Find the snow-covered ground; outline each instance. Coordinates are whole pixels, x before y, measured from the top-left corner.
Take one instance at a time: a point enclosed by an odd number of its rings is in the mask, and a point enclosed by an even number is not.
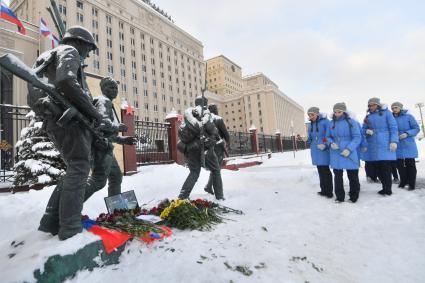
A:
[[[375,282],[425,282],[425,189],[419,189],[411,192],[393,187],[394,194],[388,198],[378,195],[379,185],[365,183],[364,169],[360,169],[361,191],[358,203],[353,204],[348,202],[340,204],[318,196],[318,178],[315,167],[310,165],[309,150],[298,152],[294,160],[292,153],[274,154],[271,159],[263,158],[263,165],[234,171],[222,170],[226,199],[222,204],[245,211],[245,215],[226,215],[231,219],[208,232],[174,230],[173,236],[150,246],[143,245],[136,241],[129,244],[118,265],[78,273],[70,282]],[[3,233],[0,242],[0,282],[29,281],[28,273],[41,263],[41,258],[47,253],[62,252],[94,239],[88,232],[63,242],[36,231],[37,226],[51,189],[11,195],[0,195],[0,216]],[[154,205],[164,198],[175,198],[188,172],[186,168],[174,164],[168,165],[140,167],[140,173],[123,179],[124,190],[134,189],[140,204]],[[106,195],[106,189],[94,195],[85,205],[84,212],[93,218],[106,210],[103,199]],[[8,258],[12,241],[22,239],[34,244],[34,248],[42,251]],[[203,172],[191,197],[213,199],[202,190],[208,178],[208,172]],[[418,143],[421,153],[418,166],[418,176],[424,187],[425,169],[425,141]],[[237,265],[251,271],[251,275],[247,276],[236,270]],[[22,260],[18,261],[13,259],[20,256]]]

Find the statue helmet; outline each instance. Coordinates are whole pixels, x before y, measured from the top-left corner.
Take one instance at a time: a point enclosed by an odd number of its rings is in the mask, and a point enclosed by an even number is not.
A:
[[[82,41],[92,46],[92,50],[96,50],[97,48],[94,37],[93,36],[87,29],[81,26],[73,26],[69,28],[68,28],[65,33],[63,37],[61,42],[65,44],[69,40],[73,39],[77,39]]]
[[[208,104],[208,99],[205,97],[199,96],[195,98],[195,106],[202,106],[206,108]]]

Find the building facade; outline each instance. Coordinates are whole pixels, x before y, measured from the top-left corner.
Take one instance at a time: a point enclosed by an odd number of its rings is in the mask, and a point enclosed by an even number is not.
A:
[[[282,92],[277,85],[262,73],[242,77],[242,68],[223,55],[206,60],[207,76],[207,89],[206,96],[212,103],[216,103],[219,108],[220,114],[224,119],[229,130],[234,131],[246,131],[252,127],[257,128],[258,132],[268,134],[275,134],[277,131],[286,136],[295,135],[305,136],[304,115],[304,108]]]
[[[229,95],[242,94],[243,85],[242,76],[242,71],[241,67],[236,64],[226,57],[222,55],[215,57],[210,59],[206,61],[207,75],[207,89],[212,92],[219,95]]]
[[[26,35],[23,35],[18,32],[16,25],[6,21],[0,18],[0,56],[10,52],[31,67],[38,55],[37,51],[39,47],[39,34],[38,27],[30,23],[24,21],[22,22],[26,30]],[[0,84],[1,93],[0,98],[0,104],[9,104],[21,106],[26,105],[27,86],[25,82],[9,73],[7,70],[1,69]]]
[[[170,17],[157,8],[150,5],[149,1],[131,0],[124,1],[112,0],[57,0],[58,7],[66,26],[80,25],[85,27],[92,32],[99,49],[86,60],[87,67],[86,71],[102,76],[111,76],[120,82],[121,97],[134,107],[136,119],[157,122],[162,122],[169,111],[174,110],[180,113],[193,104],[196,96],[200,95],[204,75],[203,46],[201,42],[174,24]],[[41,16],[48,23],[51,30],[55,31],[51,18],[46,9],[50,4],[50,0],[13,0],[10,5],[19,18],[38,25]],[[41,52],[50,49],[50,42],[41,38]]]

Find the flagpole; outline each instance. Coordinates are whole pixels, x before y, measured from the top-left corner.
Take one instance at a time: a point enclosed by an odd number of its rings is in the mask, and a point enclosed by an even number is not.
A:
[[[41,34],[42,36],[41,31],[41,23],[40,25],[41,21],[41,13],[39,10],[39,50],[37,58],[41,53]]]

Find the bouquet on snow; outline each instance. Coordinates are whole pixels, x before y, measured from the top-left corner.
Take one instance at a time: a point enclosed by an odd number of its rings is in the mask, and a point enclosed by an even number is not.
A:
[[[100,214],[96,221],[99,225],[107,228],[127,233],[133,236],[138,238],[143,237],[147,234],[151,233],[155,233],[159,234],[164,233],[164,228],[153,223],[146,221],[140,220],[136,218],[138,210],[136,209],[130,210],[116,210],[112,213],[105,214],[105,213]]]
[[[116,210],[112,213],[107,214],[103,213],[97,218],[96,222],[100,225],[109,228],[125,232],[135,236],[140,236],[150,232],[162,233],[164,227],[157,224],[162,224],[166,226],[183,230],[200,230],[202,231],[211,229],[213,225],[224,222],[222,214],[227,213],[243,214],[243,212],[205,200],[200,199],[192,200],[184,199],[171,200],[165,199],[155,207],[149,209],[137,207],[132,210]],[[162,221],[156,224],[141,220],[136,218],[140,215],[155,215],[160,217]]]
[[[211,229],[213,225],[223,222],[224,218],[220,215],[223,213],[232,212],[242,215],[242,211],[236,210],[205,200],[199,199],[191,201],[187,199],[179,199],[170,202],[167,198],[159,204],[154,210],[160,212],[159,216],[163,220],[165,225],[183,230],[187,229],[192,230],[207,230]]]

